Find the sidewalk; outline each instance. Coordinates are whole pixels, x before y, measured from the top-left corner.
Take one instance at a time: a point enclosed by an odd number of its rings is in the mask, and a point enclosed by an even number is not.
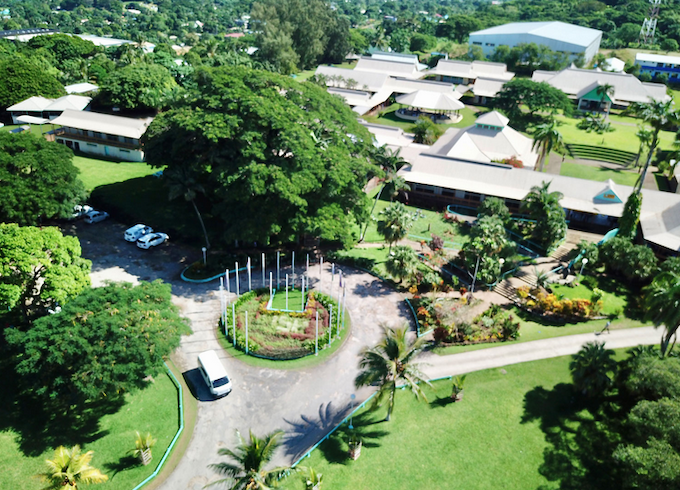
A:
[[[594,333],[565,336],[517,344],[505,345],[456,354],[442,356],[429,352],[423,355],[418,359],[423,363],[422,370],[430,379],[434,379],[513,364],[568,355],[578,352],[583,344],[592,341],[605,342],[607,348],[611,349],[631,347],[641,345],[657,344],[661,340],[662,330],[651,327],[643,327],[630,329],[618,330],[598,335]]]

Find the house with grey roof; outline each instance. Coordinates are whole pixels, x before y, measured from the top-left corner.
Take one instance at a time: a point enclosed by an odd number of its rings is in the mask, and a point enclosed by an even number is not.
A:
[[[456,84],[469,85],[475,97],[474,102],[483,105],[488,103],[490,99],[495,98],[506,82],[514,78],[515,74],[507,70],[507,65],[503,63],[476,61],[469,62],[456,60],[440,59],[435,67],[428,72],[428,76],[434,76],[435,80],[449,82]]]
[[[381,73],[395,77],[409,78],[414,79],[421,78],[423,75],[422,71],[426,68],[426,65],[420,64],[417,58],[389,59],[366,56],[362,56],[357,62],[354,68],[354,71]]]
[[[31,97],[7,108],[12,118],[13,124],[20,124],[19,116],[31,116],[36,118],[49,119],[53,119],[61,115],[64,110],[82,111],[87,110],[92,98],[78,95],[67,95],[56,99],[51,99],[40,96]]]
[[[578,109],[585,111],[604,111],[610,107],[619,108],[624,108],[634,102],[642,103],[654,100],[666,101],[670,98],[667,94],[665,85],[657,83],[648,83],[642,82],[634,76],[626,73],[605,72],[597,70],[592,70],[573,68],[567,68],[558,72],[536,70],[531,79],[538,82],[545,82],[565,92],[570,98],[578,101]],[[603,96],[597,93],[597,88],[606,84],[613,86],[613,94],[604,96],[604,103],[602,100]]]
[[[533,43],[546,46],[554,51],[567,54],[572,59],[583,56],[585,62],[590,61],[599,49],[603,31],[556,21],[547,22],[519,22],[506,24],[470,33],[469,38],[469,46],[480,46],[486,56],[491,55],[497,47],[502,46],[516,47],[521,44]]]
[[[138,119],[91,112],[83,112],[67,109],[58,117],[51,122],[60,127],[51,132],[56,142],[64,144],[73,150],[125,161],[144,161],[144,155],[141,140],[153,118]]]

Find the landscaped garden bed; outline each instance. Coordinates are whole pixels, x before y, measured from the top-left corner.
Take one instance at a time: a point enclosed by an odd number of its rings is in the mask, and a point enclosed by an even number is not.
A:
[[[479,300],[468,303],[467,297],[455,298],[436,298],[420,297],[412,300],[420,326],[421,331],[433,330],[434,339],[437,344],[444,345],[463,345],[514,340],[519,337],[519,321],[515,316],[498,305],[493,305],[481,314],[471,318],[472,308],[479,304]]]
[[[226,335],[229,342],[233,343],[235,338],[236,347],[252,356],[278,360],[286,360],[295,359],[314,354],[318,350],[326,349],[338,334],[338,330],[343,328],[346,320],[336,301],[324,294],[316,291],[305,292],[304,309],[302,292],[291,288],[288,295],[288,311],[285,311],[285,291],[278,291],[270,305],[269,289],[258,289],[242,295],[233,306],[227,309]],[[246,311],[248,315],[248,334],[246,350]],[[234,313],[235,312],[236,327],[234,335]],[[318,337],[317,334],[317,312],[318,314]]]

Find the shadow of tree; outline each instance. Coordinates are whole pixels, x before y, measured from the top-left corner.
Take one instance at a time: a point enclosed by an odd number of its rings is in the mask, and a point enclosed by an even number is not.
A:
[[[109,471],[106,473],[110,475],[109,480],[112,481],[118,473],[126,470],[141,464],[138,458],[136,458],[130,455],[127,455],[120,458],[117,462],[113,463],[108,463],[103,466]]]
[[[387,434],[385,422],[383,418],[378,416],[375,412],[364,412],[353,419],[353,429],[349,429],[349,425],[344,425],[336,430],[330,437],[319,446],[319,449],[327,461],[332,464],[346,464],[350,461],[349,454],[349,444],[350,439],[356,439],[361,441],[364,448],[373,448],[380,447],[379,439]]]
[[[124,397],[110,398],[87,403],[82,407],[66,410],[59,404],[44,397],[23,394],[17,378],[8,360],[0,361],[0,377],[3,381],[0,385],[0,399],[4,402],[0,406],[0,431],[10,430],[16,433],[18,445],[23,454],[30,457],[38,456],[47,450],[61,445],[70,446],[77,444],[86,445],[108,434],[108,431],[100,428],[99,421],[104,415],[116,413],[125,403]]]
[[[557,483],[560,490],[590,490],[620,487],[620,480],[617,476],[617,467],[611,456],[620,441],[618,430],[613,430],[609,417],[605,418],[602,414],[608,410],[608,400],[601,403],[584,400],[576,396],[571,384],[561,383],[549,390],[542,387],[536,387],[525,394],[524,403],[524,412],[521,423],[531,423],[538,422],[549,446],[544,450],[542,463],[538,471],[551,482]],[[539,488],[556,488],[552,485]]]

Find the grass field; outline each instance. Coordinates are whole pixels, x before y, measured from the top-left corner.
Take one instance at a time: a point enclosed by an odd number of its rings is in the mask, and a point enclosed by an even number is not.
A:
[[[281,289],[276,291],[271,305],[272,309],[282,310],[286,309],[286,295],[288,299],[288,310],[301,311],[303,310],[302,290],[289,287],[287,296],[284,285]],[[307,294],[305,294],[305,303],[306,301]]]
[[[350,432],[346,425],[342,427],[300,464],[311,467],[323,474],[324,487],[336,490],[380,488],[396,490],[413,488],[484,490],[500,488],[507,490],[522,490],[538,488],[555,488],[539,470],[544,462],[544,452],[548,445],[537,414],[562,412],[568,406],[570,391],[564,399],[537,395],[552,389],[557,384],[571,382],[568,367],[570,356],[514,365],[469,374],[466,381],[464,399],[458,403],[449,403],[448,398],[451,392],[451,381],[434,382],[434,390],[427,389],[429,403],[418,402],[409,391],[398,391],[392,421],[381,422],[385,414],[384,408],[374,413],[360,412],[353,420],[356,434],[363,439],[362,454],[356,462],[348,460],[346,451]]]
[[[637,153],[639,149],[639,141],[636,135],[639,120],[617,116],[611,116],[613,132],[606,133],[601,135],[594,132],[588,133],[575,127],[580,120],[561,116],[556,116],[559,125],[558,130],[562,134],[565,144],[580,144],[607,147]],[[661,131],[659,149],[670,149],[675,137],[674,133],[667,131]]]
[[[83,181],[87,190],[91,191],[97,187],[110,184],[122,182],[131,179],[151,175],[159,170],[152,167],[143,162],[111,162],[83,156],[75,156],[73,160],[74,165],[80,170],[79,178]]]
[[[402,106],[399,104],[392,104],[384,109],[376,116],[363,116],[363,119],[371,123],[399,127],[408,132],[413,132],[414,122],[404,120],[399,118],[395,115],[395,111]],[[456,124],[442,124],[438,125],[443,131],[450,127],[467,127],[473,125],[475,120],[476,120],[477,114],[469,108],[467,106],[459,112],[464,118]]]
[[[610,169],[602,167],[596,167],[588,165],[579,164],[572,162],[564,161],[561,166],[560,175],[596,181],[606,181],[610,179],[617,184],[629,186],[634,186],[639,176],[638,172],[626,170],[622,167],[620,170]]]
[[[41,126],[33,124],[34,125],[30,125],[30,130],[32,134],[40,136],[52,130],[58,126],[51,124],[46,124]],[[7,126],[0,127],[0,131],[10,131],[26,125],[5,125]]]
[[[91,464],[109,477],[109,481],[96,488],[115,490],[130,490],[153,472],[178,429],[178,412],[176,387],[167,375],[163,374],[156,378],[155,382],[145,390],[126,396],[126,402],[117,412],[104,415],[93,433],[67,435],[72,439],[72,443],[80,443],[84,450],[93,450],[95,455]],[[45,484],[31,476],[46,470],[44,460],[53,457],[53,449],[49,447],[40,448],[35,440],[26,440],[17,432],[11,428],[4,428],[0,433],[0,445],[3,449],[0,459],[0,467],[3,475],[0,481],[0,489],[5,490],[20,488],[24,490],[43,489]],[[153,450],[153,462],[145,468],[127,453],[134,447],[135,431],[150,432],[158,441]],[[62,442],[55,441],[55,447]]]

